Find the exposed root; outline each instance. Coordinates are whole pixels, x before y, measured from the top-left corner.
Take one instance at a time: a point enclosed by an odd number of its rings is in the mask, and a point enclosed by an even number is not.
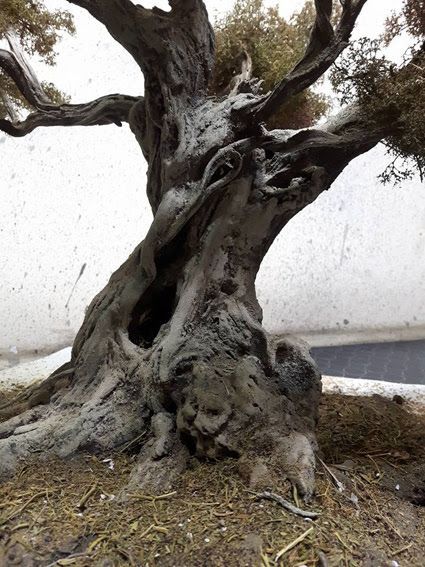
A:
[[[39,405],[44,405],[49,403],[53,395],[62,389],[68,387],[75,369],[68,362],[58,369],[50,376],[45,380],[41,382],[30,386],[18,394],[15,399],[6,403],[0,405],[0,423],[25,412]]]
[[[35,456],[42,458],[51,456],[70,457],[80,451],[104,452],[122,448],[141,448],[136,467],[131,476],[129,489],[137,487],[155,493],[169,490],[177,478],[185,469],[191,455],[205,461],[229,457],[243,461],[251,483],[252,476],[268,478],[284,475],[297,487],[299,493],[306,501],[313,496],[316,444],[314,434],[320,387],[320,377],[316,368],[300,346],[289,341],[279,343],[277,355],[273,357],[266,337],[259,332],[253,353],[235,357],[232,349],[210,341],[201,346],[195,333],[184,343],[177,343],[177,356],[169,346],[165,359],[164,341],[158,341],[149,358],[141,358],[142,350],[132,343],[123,335],[115,342],[110,339],[105,347],[104,358],[95,375],[87,376],[84,364],[74,369],[69,366],[56,373],[38,388],[22,398],[25,411],[0,424],[0,477],[12,474],[20,461]],[[29,408],[28,401],[36,402],[35,392],[48,392],[50,401]],[[229,321],[227,313],[220,322],[219,337],[229,332]],[[163,374],[156,373],[164,359],[167,363]],[[211,328],[199,329],[207,338]]]

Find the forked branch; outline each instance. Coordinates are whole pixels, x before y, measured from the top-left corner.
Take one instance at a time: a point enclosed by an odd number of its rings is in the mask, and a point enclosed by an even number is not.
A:
[[[293,96],[313,85],[330,67],[347,45],[357,19],[366,0],[344,0],[342,12],[338,25],[334,29],[331,23],[332,9],[332,0],[315,0],[316,16],[309,43],[302,59],[282,80],[273,90],[260,101],[250,107],[249,112],[259,121],[263,121],[272,115]]]

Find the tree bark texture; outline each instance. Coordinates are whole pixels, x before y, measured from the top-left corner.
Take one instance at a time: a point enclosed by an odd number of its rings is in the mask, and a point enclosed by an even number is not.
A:
[[[267,131],[260,121],[276,107],[278,98],[296,94],[295,77],[303,88],[337,56],[363,2],[352,3],[352,23],[344,10],[340,31],[329,32],[329,2],[317,2],[318,17],[305,58],[270,95],[257,94],[257,82],[249,77],[249,55],[245,56],[242,72],[222,98],[208,96],[208,85],[214,61],[214,37],[202,1],[170,1],[171,11],[148,10],[129,2],[109,0],[105,2],[73,2],[87,8],[134,57],[145,75],[145,97],[113,95],[86,105],[67,105],[51,110],[45,100],[30,123],[8,125],[10,135],[19,135],[34,124],[52,125],[68,119],[70,124],[128,121],[148,163],[147,192],[155,216],[146,237],[91,304],[74,343],[71,360],[44,383],[23,394],[14,404],[0,409],[0,474],[10,474],[21,460],[35,454],[69,456],[81,450],[105,452],[125,446],[144,435],[137,466],[131,482],[153,489],[165,488],[184,467],[190,455],[210,459],[233,456],[252,463],[265,462],[271,470],[287,476],[307,498],[314,491],[315,430],[320,392],[320,375],[305,344],[290,339],[275,340],[262,328],[262,312],[256,297],[255,278],[263,258],[276,236],[291,218],[328,188],[351,159],[375,145],[385,133],[368,128],[358,108],[351,107],[321,128],[298,131],[284,130]],[[314,59],[326,49],[326,59]],[[22,79],[22,65],[14,70]],[[116,24],[117,9],[123,25]]]

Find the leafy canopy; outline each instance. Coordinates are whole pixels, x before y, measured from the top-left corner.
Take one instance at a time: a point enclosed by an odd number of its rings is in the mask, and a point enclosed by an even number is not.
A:
[[[36,0],[1,0],[0,19],[0,40],[6,40],[8,35],[14,36],[24,51],[30,55],[35,56],[48,65],[53,65],[55,61],[55,47],[63,32],[74,33],[74,26],[70,12],[59,10],[49,11],[42,1]],[[0,70],[0,118],[4,118],[29,107],[27,102],[10,78]],[[58,103],[64,100],[64,95],[49,83],[43,83],[44,89],[53,101]]]
[[[263,0],[236,0],[233,9],[215,22],[216,44],[216,69],[211,91],[219,95],[229,84],[232,78],[240,72],[240,55],[245,50],[252,59],[252,75],[263,81],[262,88],[267,93],[300,60],[308,43],[311,28],[315,18],[315,10],[312,2],[308,0],[300,11],[287,20],[280,15],[277,6],[266,7]],[[328,109],[328,101],[324,96],[311,89],[307,89],[295,97],[275,115],[269,123],[269,127],[300,128],[309,126],[323,116]]]
[[[386,137],[385,142],[394,159],[382,175],[383,181],[399,181],[412,176],[417,169],[423,177],[425,172],[425,0],[403,0],[400,10],[388,19],[384,35],[375,40],[364,38],[351,44],[338,60],[331,73],[331,81],[343,104],[359,104],[370,122],[382,126],[399,124],[397,132]],[[300,11],[287,20],[280,15],[277,6],[267,8],[263,0],[236,0],[233,9],[215,21],[216,43],[216,69],[211,88],[213,94],[221,94],[240,71],[241,53],[248,52],[252,61],[252,76],[262,80],[262,89],[266,92],[272,89],[301,58],[306,48],[315,16],[313,0],[307,0]],[[25,52],[49,65],[55,62],[55,47],[62,34],[75,32],[71,14],[62,10],[48,10],[41,0],[0,0],[0,40],[7,40],[8,35],[14,36]],[[310,88],[295,96],[269,120],[268,127],[301,128],[310,126],[328,111],[329,103],[325,96]],[[9,117],[16,119],[20,110],[30,107],[11,79],[0,70],[0,118]],[[404,61],[398,64],[388,59],[383,50],[400,34],[409,37],[413,46],[406,52]],[[44,83],[43,87],[54,102],[62,102],[66,97],[52,85]],[[334,0],[334,19],[338,20],[340,3]]]
[[[343,103],[356,103],[361,105],[371,123],[385,125],[399,124],[398,132],[386,138],[384,142],[393,160],[380,177],[383,182],[397,182],[411,178],[418,170],[422,181],[425,174],[425,8],[425,0],[404,0],[400,12],[394,14],[387,20],[385,31],[381,38],[374,40],[363,38],[351,45],[336,63],[331,74],[332,83]],[[410,39],[411,47],[407,50],[401,63],[397,64],[386,57],[383,49],[401,34]]]

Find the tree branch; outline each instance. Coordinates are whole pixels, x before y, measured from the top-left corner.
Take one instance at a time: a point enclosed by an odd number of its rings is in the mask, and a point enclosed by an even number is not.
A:
[[[332,13],[332,0],[315,0],[316,12],[316,18],[311,34],[309,43],[302,59],[283,79],[272,91],[261,100],[246,110],[258,121],[263,121],[272,115],[291,97],[311,86],[327,71],[347,45],[356,21],[366,0],[345,0],[339,24],[334,31],[330,21]]]
[[[264,135],[261,148],[272,153],[272,157],[266,160],[263,177],[264,188],[259,192],[268,198],[273,197],[294,199],[294,208],[299,205],[297,195],[303,192],[307,195],[311,190],[312,173],[320,172],[320,183],[315,183],[313,194],[315,199],[319,193],[329,188],[335,179],[354,158],[369,150],[382,140],[392,134],[398,128],[397,124],[382,126],[371,124],[358,106],[354,105],[345,109],[332,118],[320,129],[307,129],[296,132],[289,130],[274,130]]]
[[[18,45],[12,36],[6,35],[10,50],[0,49],[0,69],[14,81],[20,91],[27,101],[35,107],[41,110],[48,110],[54,106],[44,91],[34,72],[24,57]]]
[[[160,84],[168,85],[173,92],[174,97],[179,90],[193,91],[190,94],[207,90],[208,80],[214,61],[214,36],[203,0],[168,0],[172,10],[168,12],[157,8],[147,9],[128,0],[67,0],[71,3],[86,9],[92,16],[105,25],[111,36],[131,54],[145,75],[145,87],[149,88],[153,84],[153,89],[158,95],[158,78]]]
[[[137,15],[139,11],[144,10],[141,6],[137,6],[130,0],[66,0],[70,3],[85,9],[96,19],[106,27],[111,36],[127,50],[133,56],[137,63],[141,64],[138,32],[138,20]]]
[[[65,104],[58,106],[51,106],[47,112],[42,110],[29,114],[27,118],[21,122],[15,123],[6,119],[0,119],[0,130],[14,137],[22,137],[33,131],[36,127],[59,126],[85,126],[114,124],[121,126],[121,122],[127,122],[129,118],[129,112],[134,105],[142,100],[142,97],[135,97],[117,94],[112,94],[97,99],[88,103],[78,104]]]
[[[102,97],[90,102],[81,104],[55,104],[49,99],[35,73],[25,58],[14,38],[8,34],[7,39],[11,50],[0,49],[0,69],[12,79],[24,97],[38,111],[30,114],[24,121],[18,121],[9,113],[12,120],[0,119],[0,130],[14,137],[21,137],[41,126],[104,125],[113,123],[118,125],[129,120],[130,109],[142,98],[118,94],[113,94]]]

